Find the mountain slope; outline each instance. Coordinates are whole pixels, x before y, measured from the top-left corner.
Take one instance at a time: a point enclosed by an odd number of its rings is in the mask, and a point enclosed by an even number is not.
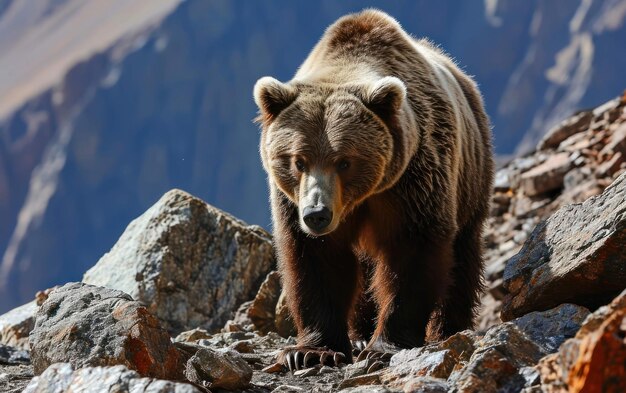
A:
[[[480,84],[493,123],[497,150],[501,155],[532,147],[554,119],[565,117],[576,108],[593,106],[618,93],[626,84],[626,55],[620,49],[626,39],[624,0],[583,0],[578,2],[488,1],[484,7],[460,1],[418,2],[347,1],[339,3],[329,0],[312,3],[221,1],[98,2],[25,0],[8,2],[0,16],[0,66],[12,73],[0,73],[0,311],[32,297],[34,291],[77,278],[109,248],[129,220],[142,212],[169,188],[182,188],[249,222],[270,227],[265,178],[258,156],[258,129],[251,121],[256,112],[250,90],[258,77],[268,74],[287,81],[327,26],[340,16],[373,5],[397,17],[408,32],[440,42]]]

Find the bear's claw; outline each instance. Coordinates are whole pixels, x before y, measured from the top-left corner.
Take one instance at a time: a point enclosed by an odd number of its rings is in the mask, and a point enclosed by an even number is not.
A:
[[[353,356],[353,357],[357,357],[366,347],[367,346],[367,342],[363,340],[353,340],[351,341],[353,348],[352,352]]]
[[[385,362],[388,362],[394,354],[389,352],[381,352],[373,350],[362,350],[355,361],[357,362],[368,359],[373,359]]]
[[[346,362],[346,357],[343,353],[330,350],[326,348],[294,348],[284,349],[282,354],[280,355],[278,363],[280,363],[290,371],[294,371],[314,366],[318,364],[325,365],[335,366],[339,367]]]

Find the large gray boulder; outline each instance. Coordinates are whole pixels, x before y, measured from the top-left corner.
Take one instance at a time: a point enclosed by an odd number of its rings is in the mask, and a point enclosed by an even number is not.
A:
[[[94,393],[194,393],[200,393],[199,389],[189,384],[149,378],[142,378],[138,373],[120,365],[111,367],[88,367],[76,370],[69,363],[56,363],[47,368],[44,373],[33,379],[25,389],[23,393],[69,393],[73,392]]]
[[[626,287],[626,174],[622,174],[600,195],[591,198],[581,204],[569,205],[565,206],[535,228],[519,253],[509,260],[504,271],[503,284],[508,293],[503,304],[502,319],[507,320],[524,315],[529,312],[545,310],[563,303],[573,303],[593,309],[607,303]]]
[[[198,327],[210,330],[221,327],[241,303],[254,297],[261,283],[275,264],[270,235],[260,227],[247,225],[233,217],[180,190],[171,190],[141,216],[131,222],[111,251],[104,255],[97,264],[84,275],[83,282],[124,291],[143,304],[160,319],[170,332],[176,333]]]
[[[37,313],[34,328],[30,334],[31,352],[31,359],[35,374],[39,374],[55,363],[70,363],[73,367],[122,365],[136,371],[143,376],[167,379],[182,379],[186,359],[172,343],[169,334],[159,325],[159,321],[148,312],[146,308],[126,294],[120,291],[78,283],[71,283],[52,291]]]

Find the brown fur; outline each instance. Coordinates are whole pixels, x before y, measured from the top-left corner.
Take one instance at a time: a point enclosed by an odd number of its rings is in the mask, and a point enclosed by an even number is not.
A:
[[[447,336],[470,327],[482,287],[482,226],[487,214],[493,175],[493,165],[490,130],[481,97],[474,83],[447,56],[427,42],[412,40],[392,18],[378,11],[369,10],[342,18],[330,26],[291,82],[284,84],[269,78],[260,79],[254,91],[260,110],[262,160],[269,177],[276,247],[289,306],[299,332],[300,347],[325,347],[350,355],[350,338],[369,340],[368,349],[381,351],[423,345],[429,320],[435,337]],[[304,231],[299,209],[313,172],[328,180],[334,214],[330,232],[316,238]],[[340,161],[350,161],[349,169],[338,170]]]

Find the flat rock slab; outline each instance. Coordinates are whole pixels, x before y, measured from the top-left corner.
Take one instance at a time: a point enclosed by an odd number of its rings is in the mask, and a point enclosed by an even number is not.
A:
[[[241,303],[254,297],[262,281],[275,264],[270,235],[260,227],[247,225],[233,217],[180,190],[173,190],[168,192],[154,205],[131,223],[111,250],[101,258],[99,262],[84,275],[83,282],[124,291],[146,306],[152,314],[158,317],[170,332],[175,334],[198,327],[210,330],[222,327],[231,314]]]
[[[69,363],[74,367],[123,365],[145,376],[169,379],[183,379],[184,361],[182,354],[174,347],[166,330],[161,327],[157,319],[148,312],[146,308],[121,291],[78,283],[70,283],[51,292],[48,298],[41,306],[36,316],[35,326],[30,335],[31,347],[31,357],[35,374],[39,374],[55,363]]]
[[[88,367],[76,370],[68,363],[57,363],[52,365],[39,376],[34,378],[25,389],[23,393],[68,393],[72,392],[91,393],[123,393],[130,392],[153,393],[202,393],[199,389],[189,384],[149,378],[142,378],[138,373],[120,365],[111,367]]]
[[[574,303],[593,309],[607,303],[626,287],[626,174],[622,174],[600,195],[593,197],[581,204],[569,205],[562,208],[544,222],[537,226],[518,254],[509,260],[504,271],[503,284],[508,293],[503,303],[502,320],[510,320],[530,312],[549,309],[563,303]]]
[[[531,196],[536,196],[561,188],[563,185],[564,176],[571,167],[570,157],[570,153],[559,153],[550,157],[542,164],[526,172],[521,175],[521,187],[526,195]]]

